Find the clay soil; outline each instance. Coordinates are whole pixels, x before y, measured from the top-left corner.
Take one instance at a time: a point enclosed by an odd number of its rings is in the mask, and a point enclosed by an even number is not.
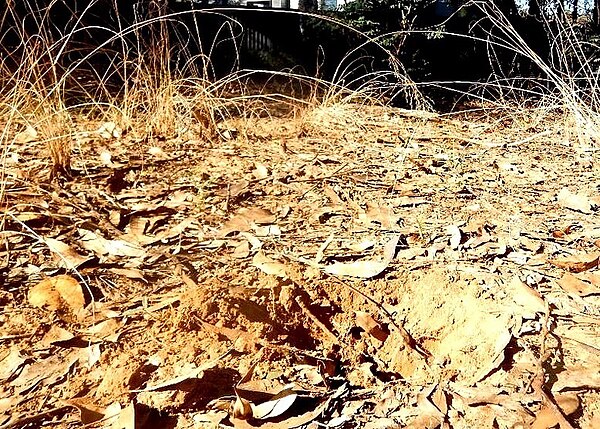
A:
[[[323,428],[600,428],[600,310],[598,153],[594,141],[567,132],[563,120],[499,110],[450,115],[353,104],[333,104],[290,115],[222,121],[213,136],[199,133],[141,138],[108,124],[82,122],[72,146],[71,172],[48,179],[51,168],[44,146],[33,135],[19,134],[5,152],[0,259],[0,427],[117,428]]]

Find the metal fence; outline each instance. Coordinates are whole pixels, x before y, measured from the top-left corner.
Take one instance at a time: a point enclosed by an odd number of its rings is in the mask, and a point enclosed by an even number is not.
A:
[[[273,43],[271,39],[260,32],[251,28],[246,28],[244,31],[243,47],[249,51],[271,51],[273,48]]]

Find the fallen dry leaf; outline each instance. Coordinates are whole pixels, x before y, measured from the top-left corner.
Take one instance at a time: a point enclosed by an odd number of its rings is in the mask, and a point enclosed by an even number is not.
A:
[[[219,237],[224,237],[233,232],[247,232],[252,230],[257,225],[265,225],[272,224],[277,219],[276,215],[265,209],[255,207],[253,208],[243,208],[238,211],[235,216],[226,222],[221,229],[219,233]]]
[[[564,188],[557,194],[557,200],[560,205],[569,209],[587,214],[592,213],[592,209],[594,205],[591,200],[587,197],[579,194],[575,194],[571,192],[568,188]]]
[[[299,415],[290,417],[276,422],[271,422],[260,420],[255,426],[246,420],[233,418],[232,423],[236,429],[251,429],[253,428],[268,429],[297,428],[308,424],[321,415],[329,406],[330,398],[318,405],[312,410]]]
[[[128,405],[128,406],[121,410],[116,416],[114,420],[111,425],[111,429],[136,429],[136,415],[134,403],[132,400]]]
[[[118,239],[114,240],[108,240],[101,236],[91,231],[80,228],[79,232],[81,235],[80,242],[82,247],[93,252],[99,256],[104,256],[106,255],[120,257],[141,257],[146,255],[146,251],[137,244]]]
[[[114,166],[112,159],[112,153],[107,150],[103,150],[100,154],[100,159],[104,166],[110,167]]]
[[[432,389],[430,387],[425,390],[425,392],[418,395],[418,417],[414,418],[409,424],[405,426],[408,429],[434,429],[440,427],[445,418],[445,413],[441,411],[433,404],[429,398]],[[435,388],[436,384],[432,387]]]
[[[106,320],[92,326],[85,331],[85,333],[94,339],[104,340],[112,342],[117,342],[119,337],[119,331],[122,327],[124,323],[114,318]]]
[[[382,328],[381,326],[369,313],[360,311],[355,311],[356,315],[356,324],[366,332],[371,335],[375,338],[380,341],[385,341],[388,335]]]
[[[252,418],[253,415],[252,408],[250,401],[246,400],[247,399],[241,398],[236,392],[236,399],[233,404],[231,411],[232,417],[235,419],[246,420]]]
[[[574,293],[582,297],[583,297],[595,294],[600,294],[600,288],[596,285],[589,282],[585,281],[577,276],[569,273],[565,273],[562,278],[557,281],[558,285],[566,291],[572,293]]]
[[[566,257],[561,257],[550,260],[547,261],[555,266],[571,272],[577,273],[592,269],[593,268],[598,267],[600,255],[599,251],[591,253],[571,255]]]
[[[56,255],[59,265],[67,269],[75,269],[92,258],[89,256],[85,256],[80,254],[70,246],[59,240],[51,238],[44,238],[43,241],[48,247],[50,251]]]
[[[140,280],[148,284],[148,281],[141,270],[133,268],[111,268],[108,270],[115,274],[124,276],[131,279]]]
[[[572,390],[578,390],[587,388],[596,389],[600,389],[600,373],[597,368],[586,368],[568,369],[557,374],[557,381],[552,386],[552,391],[561,391],[569,389]]]
[[[534,318],[536,313],[545,313],[546,309],[546,304],[540,293],[530,287],[522,281],[518,276],[514,276],[511,281],[507,286],[507,290],[511,295],[515,303],[533,314],[524,314],[530,318]]]
[[[325,266],[325,272],[332,275],[365,278],[371,278],[380,274],[389,266],[389,262],[385,261],[381,262],[377,261],[356,261],[351,263],[341,263],[337,262],[331,265]]]
[[[367,203],[368,209],[366,212],[359,214],[358,221],[367,225],[374,223],[380,224],[383,229],[390,231],[397,230],[400,216],[394,213],[394,210],[390,207],[382,205],[378,205],[370,202]]]
[[[68,341],[76,337],[69,331],[56,325],[52,325],[50,329],[44,336],[40,342],[44,347],[49,347],[53,344],[61,342]]]
[[[559,420],[556,415],[555,411],[550,407],[543,405],[541,409],[537,414],[535,420],[531,425],[531,429],[550,429],[555,427],[559,424]],[[564,394],[560,395],[556,395],[554,399],[562,412],[567,416],[574,413],[579,408],[580,402],[578,396],[575,394]]]
[[[460,246],[463,235],[460,229],[457,225],[451,225],[447,226],[446,231],[450,237],[449,242],[451,248],[455,250]]]
[[[384,248],[383,261],[357,261],[350,263],[343,263],[337,262],[325,267],[325,272],[332,275],[365,278],[371,278],[380,274],[388,267],[395,255],[395,250],[400,238],[400,234],[395,234],[386,244]]]
[[[273,275],[284,278],[287,277],[286,268],[285,264],[276,261],[265,255],[262,251],[258,251],[254,257],[253,256],[252,265],[258,268],[266,274]]]
[[[122,129],[114,122],[108,121],[101,124],[96,133],[104,139],[110,139],[114,138],[117,139],[121,137],[123,133]]]
[[[229,351],[227,352],[215,359],[206,362],[199,366],[192,364],[184,364],[177,371],[181,374],[177,376],[155,384],[153,384],[142,389],[131,390],[136,393],[154,391],[173,387],[187,380],[197,378],[202,378],[204,372],[215,367]]]
[[[251,403],[252,417],[256,419],[263,420],[277,417],[288,411],[299,395],[292,389],[287,388],[276,394],[270,400],[257,404]]]
[[[81,358],[82,354],[79,350],[72,350],[66,356],[62,355],[56,354],[44,359],[39,360],[30,364],[26,364],[23,369],[16,378],[9,382],[9,386],[14,387],[17,394],[22,394],[28,391],[38,385],[52,385],[64,377],[70,371],[77,361]]]
[[[270,173],[269,174],[269,169],[264,165],[260,163],[256,163],[255,165],[255,169],[252,173],[256,179],[262,180],[268,177]]]
[[[248,241],[242,241],[238,243],[237,243],[232,254],[234,258],[241,259],[247,258],[250,254],[250,246]]]
[[[480,363],[480,370],[474,378],[475,380],[480,381],[487,377],[490,373],[501,365],[505,358],[505,350],[512,338],[512,334],[510,330],[503,327],[498,334],[494,345],[493,354],[489,356],[489,361]]]
[[[80,397],[61,401],[64,403],[71,406],[76,407],[80,414],[80,419],[81,423],[86,424],[90,424],[103,419],[105,417],[106,409],[107,408],[99,406],[94,403],[94,399],[87,397]]]
[[[0,381],[4,381],[12,377],[24,364],[26,360],[21,354],[19,348],[16,346],[12,346],[7,354],[2,353],[0,356]]]
[[[28,297],[29,303],[35,307],[46,307],[53,311],[68,309],[71,313],[76,314],[84,308],[85,300],[82,289],[77,280],[71,276],[65,275],[60,275],[43,280],[29,290]]]
[[[37,140],[38,138],[38,133],[36,129],[30,125],[27,125],[25,129],[15,135],[15,142],[20,144],[29,143]]]

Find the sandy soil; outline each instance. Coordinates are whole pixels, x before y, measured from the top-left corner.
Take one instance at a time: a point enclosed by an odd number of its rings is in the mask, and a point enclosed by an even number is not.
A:
[[[20,134],[6,154],[0,265],[0,428],[24,427],[193,428],[213,427],[446,428],[600,428],[600,310],[598,153],[591,141],[578,140],[566,132],[561,122],[501,112],[441,116],[432,113],[349,104],[318,108],[301,116],[232,119],[219,125],[220,135],[209,138],[192,129],[178,137],[144,139],[95,123],[83,124],[73,146],[72,177],[48,181],[49,167],[40,142]]]

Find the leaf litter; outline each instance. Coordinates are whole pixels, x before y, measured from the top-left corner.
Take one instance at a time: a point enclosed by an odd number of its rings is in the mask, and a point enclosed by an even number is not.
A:
[[[530,138],[519,128],[472,115],[459,119],[389,108],[347,104],[313,109],[299,121],[275,117],[224,123],[220,127],[237,131],[218,141],[178,138],[138,141],[108,121],[94,131],[111,149],[83,143],[73,160],[72,179],[48,183],[30,152],[38,131],[29,128],[15,136],[12,153],[23,162],[7,163],[0,273],[0,427],[78,426],[116,428],[151,427],[356,427],[471,428],[480,427],[591,428],[600,426],[599,293],[596,160],[564,143],[558,129]]]

